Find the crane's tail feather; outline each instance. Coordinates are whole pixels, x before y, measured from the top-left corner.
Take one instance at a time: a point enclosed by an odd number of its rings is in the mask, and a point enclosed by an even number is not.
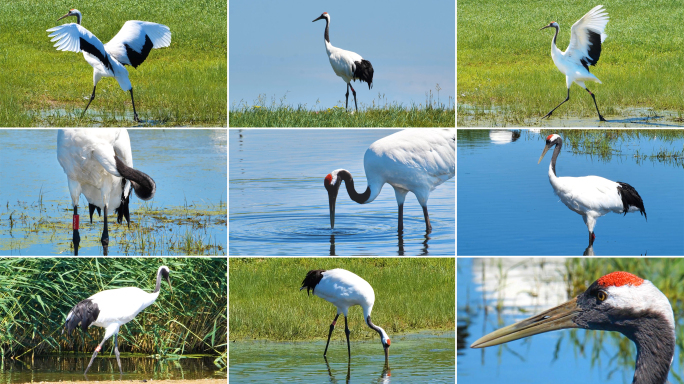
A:
[[[117,170],[122,177],[130,181],[134,189],[136,195],[143,200],[148,200],[152,198],[156,191],[156,185],[153,179],[145,173],[127,166],[115,155],[116,166]]]
[[[366,60],[362,59],[361,61],[356,61],[355,63],[354,78],[358,79],[363,82],[364,81],[368,83],[370,90],[372,87],[373,77],[374,71],[372,66],[370,62]]]
[[[638,208],[641,214],[645,216],[647,221],[647,217],[642,198],[640,196],[636,190],[629,184],[618,181],[618,192],[622,200],[623,206],[623,211],[625,215],[630,211],[630,208]]]
[[[66,331],[69,336],[75,328],[80,327],[85,332],[88,328],[97,318],[100,312],[98,305],[90,299],[84,299],[75,306],[72,309],[67,316],[62,334]]]
[[[307,274],[302,283],[302,288],[301,286],[300,291],[305,288],[307,289],[307,295],[309,295],[309,291],[315,292],[315,287],[320,281],[323,277],[323,273],[327,270],[310,270]]]

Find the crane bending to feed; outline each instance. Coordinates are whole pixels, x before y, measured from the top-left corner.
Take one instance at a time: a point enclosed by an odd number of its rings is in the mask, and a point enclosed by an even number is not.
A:
[[[606,121],[600,113],[593,93],[585,86],[584,81],[591,81],[602,83],[597,77],[589,72],[589,66],[597,63],[601,53],[601,45],[607,36],[604,31],[609,19],[601,4],[592,9],[572,26],[570,43],[565,52],[560,51],[555,44],[559,31],[559,24],[555,21],[540,29],[551,28],[556,29],[552,42],[551,55],[554,63],[566,77],[567,95],[566,99],[548,113],[542,119],[550,116],[561,105],[569,100],[570,88],[573,82],[586,90],[592,96],[600,121]]]
[[[331,65],[337,76],[341,77],[347,86],[345,109],[348,109],[348,104],[349,88],[351,88],[354,98],[356,111],[358,111],[356,96],[356,92],[350,82],[357,79],[361,82],[367,82],[370,91],[372,87],[374,69],[370,62],[364,59],[357,53],[337,48],[331,45],[329,37],[329,32],[330,16],[326,11],[312,22],[322,19],[326,19],[326,26],[324,36],[327,54]]]
[[[616,182],[597,176],[573,177],[557,177],[555,172],[557,158],[561,150],[562,140],[560,136],[556,134],[547,136],[545,147],[539,159],[538,165],[548,150],[555,146],[548,173],[550,182],[555,193],[568,208],[582,216],[589,231],[589,246],[592,246],[595,238],[594,229],[596,219],[610,212],[623,213],[638,211],[647,218],[642,198],[632,186],[626,183]]]
[[[388,352],[390,345],[390,338],[383,329],[373,324],[371,320],[371,314],[375,299],[374,290],[368,282],[352,272],[340,268],[329,270],[310,270],[304,279],[300,291],[307,288],[307,295],[310,291],[315,295],[335,305],[337,309],[337,313],[329,329],[329,333],[324,354],[326,356],[330,338],[340,314],[344,314],[345,322],[345,331],[348,349],[348,357],[351,358],[349,339],[350,333],[347,322],[348,311],[350,307],[357,305],[362,307],[364,319],[367,325],[379,334],[384,350],[386,367],[388,363]]]
[[[351,200],[361,204],[370,203],[378,196],[385,182],[393,186],[398,206],[398,231],[403,231],[403,206],[406,195],[410,190],[415,194],[423,210],[427,233],[432,231],[427,208],[427,200],[432,190],[455,175],[455,129],[407,129],[375,141],[366,151],[364,157],[364,168],[367,180],[367,189],[361,195],[355,191],[353,179],[350,172],[344,169],[336,169],[324,178],[324,184],[329,196],[330,226],[334,229],[336,197],[343,180]]]
[[[156,184],[150,176],[133,168],[133,163],[130,139],[126,129],[112,129],[99,128],[95,129],[59,129],[57,136],[57,154],[58,160],[68,178],[68,184],[74,210],[73,219],[73,240],[74,252],[77,256],[80,241],[78,206],[80,194],[84,195],[88,201],[91,225],[93,212],[104,210],[104,227],[101,239],[104,255],[107,255],[109,242],[107,216],[113,208],[117,214],[117,221],[120,225],[124,217],[130,227],[129,199],[132,187],[137,196],[143,200],[150,200],[156,192]]]
[[[105,328],[105,335],[103,340],[96,348],[84,373],[87,374],[95,358],[101,350],[106,340],[114,335],[114,350],[121,375],[122,371],[118,347],[118,335],[120,327],[130,321],[146,308],[155,302],[160,293],[160,287],[162,278],[167,281],[172,292],[169,275],[170,271],[167,266],[162,266],[158,269],[155,288],[152,293],[148,293],[136,287],[128,287],[101,291],[76,304],[67,315],[62,335],[66,331],[69,336],[75,328],[80,327],[83,332],[87,332],[88,328],[93,325]]]
[[[48,36],[54,38],[50,41],[57,41],[54,46],[61,51],[82,52],[86,61],[93,67],[93,91],[82,117],[95,97],[96,86],[102,77],[115,77],[122,90],[130,92],[135,122],[139,121],[134,102],[132,86],[128,77],[128,72],[124,65],[130,65],[136,68],[143,63],[152,49],[167,47],[171,44],[171,33],[169,27],[164,25],[145,21],[130,20],[125,23],[121,29],[107,44],[103,44],[98,38],[85,28],[81,26],[82,14],[76,9],[71,9],[66,15],[62,16],[58,20],[74,15],[77,19],[77,23],[65,24],[46,30],[53,33]]]
[[[501,344],[529,336],[560,329],[578,328],[619,332],[635,343],[637,350],[636,367],[633,378],[632,384],[662,384],[666,382],[675,350],[675,320],[671,305],[667,297],[652,283],[627,272],[613,272],[596,280],[584,293],[565,303],[524,320],[500,329],[480,338],[472,344],[470,348],[482,348]]]

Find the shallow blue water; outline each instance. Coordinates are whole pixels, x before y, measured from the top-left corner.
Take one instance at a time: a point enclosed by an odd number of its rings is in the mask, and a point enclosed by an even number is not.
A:
[[[143,130],[129,129],[134,167],[148,174],[155,180],[157,187],[155,197],[146,203],[158,208],[176,208],[195,205],[202,206],[216,205],[227,202],[227,171],[226,130],[147,129]],[[38,210],[37,203],[42,192],[44,204],[54,210],[47,213],[52,216],[58,212],[72,210],[67,178],[57,159],[56,149],[57,129],[40,130],[0,130],[0,179],[2,183],[0,232],[2,237],[8,237],[9,216],[12,206],[21,202],[36,206],[31,208],[33,212]],[[58,232],[43,242],[17,251],[0,250],[0,254],[42,255],[58,253],[67,249],[63,244],[70,244],[72,232]],[[80,236],[101,236],[103,220],[95,213],[92,227],[87,218],[87,200],[82,195],[79,202],[82,228]],[[227,228],[208,227],[208,236],[218,244],[222,244],[225,250],[227,239]],[[143,202],[132,193],[130,210],[132,221],[137,221],[136,211]],[[96,255],[102,252],[101,247],[81,247],[78,255]],[[110,244],[110,254],[116,254],[116,244]],[[115,217],[112,212],[108,219],[110,224],[115,223]]]
[[[617,332],[606,332],[580,329],[553,331],[491,347],[471,350],[470,345],[484,335],[560,304],[569,299],[563,257],[529,259],[511,258],[497,260],[490,258],[457,258],[457,383],[462,384],[498,384],[520,383],[541,384],[545,383],[566,384],[586,383],[627,384],[632,382],[637,351],[633,343]],[[669,377],[670,383],[681,383],[680,375],[682,371],[681,342],[678,341]]]
[[[393,188],[385,184],[380,194],[372,203],[360,205],[350,200],[345,190],[338,194],[334,232],[330,228],[328,196],[323,184],[324,177],[333,170],[343,168],[349,170],[354,178],[356,190],[365,190],[366,184],[363,163],[364,153],[370,144],[397,131],[380,129],[244,130],[231,129],[229,133],[229,162],[230,192],[229,197],[230,255],[455,255],[455,177],[436,188],[430,195],[428,206],[433,232],[426,236],[422,209],[412,193],[408,193],[404,207],[404,230],[401,238],[397,233],[397,206]]]
[[[588,244],[588,231],[581,216],[569,210],[554,193],[548,178],[548,170],[552,155],[551,149],[539,165],[537,162],[544,147],[544,135],[523,131],[518,140],[510,142],[512,134],[508,131],[485,131],[475,137],[457,137],[458,223],[458,255],[582,255]],[[684,140],[680,139],[670,143],[655,139],[642,138],[641,140],[623,142],[620,148],[624,156],[614,155],[609,162],[587,155],[572,155],[565,142],[557,161],[556,171],[558,176],[578,176],[597,175],[611,180],[629,183],[637,190],[644,202],[648,220],[638,213],[630,213],[625,216],[611,213],[597,219],[593,250],[596,255],[684,255],[684,200],[681,195],[684,188],[684,169],[680,166],[647,160],[638,163],[633,156],[637,151],[649,155],[656,149],[683,150]]]

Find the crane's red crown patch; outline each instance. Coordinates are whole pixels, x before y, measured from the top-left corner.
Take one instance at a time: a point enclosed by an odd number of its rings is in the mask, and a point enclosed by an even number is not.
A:
[[[616,271],[618,272],[613,272],[602,277],[597,281],[599,285],[603,287],[614,286],[618,287],[626,285],[638,286],[642,284],[644,280],[630,273],[621,271]]]
[[[551,138],[554,134],[550,134],[552,135],[547,136],[546,140],[550,140]]]
[[[329,174],[325,177],[324,182],[326,184],[331,184],[332,180],[332,176],[333,175]]]

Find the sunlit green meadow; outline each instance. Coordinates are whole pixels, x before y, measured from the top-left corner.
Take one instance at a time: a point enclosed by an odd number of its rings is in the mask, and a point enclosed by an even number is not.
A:
[[[565,78],[553,63],[550,52],[554,29],[538,30],[553,20],[561,24],[556,46],[564,51],[569,43],[571,26],[598,3],[586,0],[566,1],[523,1],[496,0],[488,2],[467,0],[458,2],[458,125],[534,125],[545,124],[540,118],[566,98]],[[591,82],[584,83],[595,94],[600,111],[607,120],[618,120],[630,117],[666,116],[671,123],[680,124],[684,116],[684,24],[674,20],[684,20],[684,9],[680,0],[651,0],[644,2],[624,2],[603,3],[610,18],[606,28],[607,38],[603,44],[599,62],[589,70],[601,80],[602,84]],[[587,118],[591,124],[598,123],[595,107],[589,94],[577,85],[572,85],[569,100],[553,113],[552,118]]]
[[[227,7],[225,2],[214,0],[201,0],[190,2],[178,0],[152,0],[143,2],[132,0],[102,1],[94,2],[61,0],[46,2],[38,0],[12,0],[0,2],[0,106],[0,126],[134,126],[130,94],[121,90],[115,78],[104,78],[98,83],[96,96],[84,117],[80,117],[93,89],[93,69],[84,59],[82,53],[56,51],[46,30],[66,22],[76,22],[74,17],[56,21],[74,7],[83,13],[82,25],[105,43],[115,35],[127,20],[142,20],[168,25],[172,34],[171,46],[152,50],[146,61],[136,69],[127,66],[134,93],[136,109],[143,126],[226,126],[227,90],[227,35],[226,31]]]
[[[232,258],[229,264],[230,340],[243,339],[297,340],[326,337],[329,326],[336,314],[335,306],[313,295],[307,296],[306,290],[298,291],[308,270],[342,268],[353,272],[370,283],[375,293],[375,303],[372,314],[373,322],[391,334],[427,329],[434,330],[453,330],[455,322],[454,314],[455,290],[455,263],[453,258],[312,258],[300,259],[294,258],[240,259]],[[361,307],[356,306],[349,309],[350,339],[359,339],[377,337],[376,333],[365,324]]]

